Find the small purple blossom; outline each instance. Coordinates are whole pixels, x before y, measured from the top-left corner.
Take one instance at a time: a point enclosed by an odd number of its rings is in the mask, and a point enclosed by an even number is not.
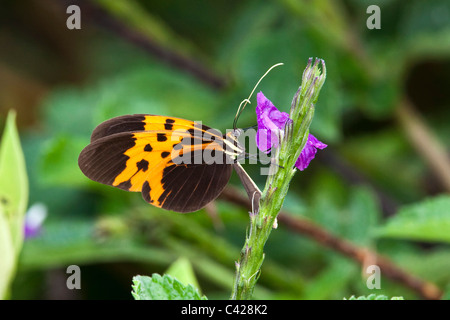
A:
[[[42,228],[42,224],[45,219],[47,215],[47,207],[40,203],[36,203],[29,208],[25,216],[24,227],[24,235],[26,239],[30,238],[35,237],[40,234]]]
[[[258,133],[256,136],[256,142],[259,149],[263,152],[268,153],[271,148],[277,148],[279,140],[279,132],[284,129],[286,122],[290,120],[288,113],[279,111],[270,100],[267,99],[261,91],[257,95],[257,105],[256,109],[258,129]]]
[[[292,121],[287,113],[279,111],[270,100],[267,99],[261,91],[257,95],[257,104],[256,111],[257,117],[258,131],[256,138],[257,147],[263,152],[268,153],[273,148],[277,148],[280,134],[284,129],[287,122]],[[307,167],[316,154],[318,149],[323,149],[327,147],[327,145],[323,143],[311,134],[309,134],[307,141],[300,155],[295,164],[298,169],[302,171]]]
[[[308,166],[311,161],[315,156],[317,152],[317,149],[323,149],[327,147],[327,145],[323,143],[316,138],[311,134],[309,134],[308,137],[307,141],[300,155],[295,164],[295,165],[299,170],[303,171]]]

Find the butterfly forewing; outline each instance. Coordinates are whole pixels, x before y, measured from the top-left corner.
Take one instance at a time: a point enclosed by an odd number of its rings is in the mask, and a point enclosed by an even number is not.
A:
[[[108,120],[99,125],[93,132],[90,144],[81,153],[79,157],[79,166],[83,173],[92,180],[129,191],[141,192],[145,200],[155,206],[170,210],[181,212],[189,212],[198,210],[217,197],[226,185],[231,175],[233,162],[223,149],[223,137],[219,132],[208,127],[191,121],[178,118],[139,114],[123,116]],[[202,153],[207,151],[221,161],[206,162]]]

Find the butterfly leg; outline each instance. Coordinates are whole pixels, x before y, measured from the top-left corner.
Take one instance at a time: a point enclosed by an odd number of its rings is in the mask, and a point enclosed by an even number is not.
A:
[[[247,193],[249,198],[252,203],[252,210],[254,214],[255,214],[259,212],[259,204],[261,197],[261,192],[257,186],[240,164],[240,163],[237,162],[233,164],[233,165]]]

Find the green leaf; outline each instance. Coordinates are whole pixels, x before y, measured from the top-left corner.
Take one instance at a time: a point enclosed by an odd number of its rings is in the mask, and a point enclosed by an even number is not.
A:
[[[411,201],[408,199],[416,199],[423,193],[420,181],[417,177],[426,174],[423,165],[412,150],[408,142],[400,131],[391,129],[388,129],[369,134],[360,134],[352,138],[347,139],[345,145],[341,150],[343,156],[357,169],[361,171],[386,192],[390,193],[391,197]]]
[[[351,281],[358,272],[355,265],[349,261],[339,257],[331,260],[333,261],[309,283],[309,287],[305,291],[306,295],[305,299],[310,300],[334,299],[340,297],[339,290]]]
[[[348,239],[358,244],[370,246],[373,235],[372,232],[377,225],[381,213],[375,196],[372,191],[364,187],[358,187],[351,191],[345,222],[346,220],[346,230],[345,234]]]
[[[27,204],[28,196],[28,183],[24,158],[17,129],[15,123],[15,119],[16,115],[14,111],[10,111],[7,118],[0,148],[0,250],[1,255],[0,264],[0,298],[4,297],[15,272],[15,265],[23,243],[23,222]]]
[[[371,82],[369,86],[362,96],[362,104],[364,107],[364,111],[369,115],[375,118],[381,118],[389,116],[396,105],[400,92],[399,86],[396,81],[396,78],[391,76],[392,77],[382,77]]]
[[[211,123],[207,120],[215,119],[217,100],[213,92],[185,75],[179,73],[160,66],[143,66],[128,70],[116,76],[103,80],[95,89],[95,94],[89,91],[85,95],[91,94],[97,96],[92,103],[96,106],[92,125],[97,125],[102,121],[125,114],[143,113],[156,114],[172,114],[184,118],[195,120],[200,120]]]
[[[9,222],[6,216],[2,206],[0,206],[0,250],[2,257],[0,264],[0,299],[3,299],[8,294],[8,290],[11,279],[14,273],[15,265],[15,255],[14,248],[10,231],[9,226]]]
[[[447,56],[450,51],[450,25],[448,1],[444,0],[429,1],[431,2],[415,1],[411,1],[411,3],[402,13],[398,24],[399,28],[399,39],[401,42],[400,46],[404,55],[408,57],[433,56],[435,57],[440,55]],[[411,61],[411,59],[406,60]]]
[[[401,208],[395,216],[389,219],[385,225],[377,229],[377,234],[382,237],[389,237],[409,239],[414,240],[442,242],[450,242],[450,196],[446,195],[428,199],[422,202]]]
[[[61,134],[48,142],[43,148],[41,161],[39,171],[41,181],[46,184],[75,186],[76,185],[84,185],[89,182],[79,169],[77,161],[80,153],[87,144],[87,140],[82,138],[75,137],[71,137],[65,134]]]
[[[192,51],[192,45],[186,41],[186,38],[182,38],[176,35],[164,21],[163,19],[159,19],[153,15],[140,4],[139,1],[121,0],[112,1],[96,0],[95,2],[105,10],[119,20],[123,21],[129,28],[135,29],[143,35],[148,37],[157,43],[163,46],[171,46],[173,50],[180,51]]]
[[[447,286],[442,297],[442,300],[450,300],[450,285],[447,285]]]
[[[168,275],[161,276],[158,274],[153,274],[152,277],[138,275],[138,276],[133,277],[132,294],[136,300],[206,300],[206,297],[199,294],[197,289],[190,285],[185,285],[176,279]]]
[[[184,257],[181,257],[175,261],[169,268],[166,272],[166,274],[171,276],[177,279],[186,286],[190,284],[195,287],[199,289],[199,285],[193,270],[192,265],[188,259]]]
[[[174,258],[173,254],[167,250],[139,242],[134,237],[135,233],[128,237],[120,231],[120,235],[111,229],[117,227],[105,226],[104,216],[98,220],[80,216],[76,217],[70,214],[66,217],[59,217],[51,216],[46,219],[39,236],[28,239],[23,246],[18,267],[19,271],[40,270],[55,268],[65,268],[73,263],[79,265],[123,261],[132,261],[138,263],[147,263],[158,266],[167,266]],[[110,220],[116,216],[108,216]],[[123,220],[114,223],[124,223]]]
[[[43,102],[41,107],[43,115],[43,124],[49,137],[54,137],[61,134],[67,135],[71,137],[75,136],[90,137],[92,130],[93,121],[92,123],[93,116],[97,111],[97,104],[99,94],[97,87],[91,90],[72,87],[63,87],[50,92]],[[68,121],[63,121],[63,119],[71,119]]]
[[[347,299],[345,297],[344,300],[405,300],[404,299],[404,298],[400,296],[401,297],[393,297],[390,299],[385,295],[382,295],[370,294],[367,296],[363,296],[355,297],[354,295]]]

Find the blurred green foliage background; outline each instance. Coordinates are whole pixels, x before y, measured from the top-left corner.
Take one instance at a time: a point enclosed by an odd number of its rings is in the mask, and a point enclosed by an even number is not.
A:
[[[283,209],[294,217],[308,221],[339,239],[386,257],[408,276],[416,277],[433,286],[438,296],[449,298],[450,270],[450,182],[448,149],[450,145],[450,5],[448,1],[355,0],[193,1],[95,0],[73,1],[41,0],[5,0],[0,5],[0,113],[2,127],[9,109],[15,109],[29,182],[29,205],[44,203],[48,212],[39,235],[25,240],[9,299],[131,299],[131,277],[164,272],[180,257],[191,264],[200,289],[210,299],[229,299],[235,267],[244,239],[249,216],[243,206],[221,198],[206,210],[186,215],[163,211],[146,204],[139,194],[129,193],[90,181],[80,171],[76,162],[94,127],[107,118],[126,114],[141,113],[168,115],[199,121],[223,131],[230,128],[239,103],[247,96],[262,74],[272,65],[281,61],[285,65],[272,71],[258,87],[280,110],[288,111],[309,56],[325,59],[328,76],[317,104],[311,132],[330,147],[320,152],[306,171],[296,174]],[[376,293],[413,299],[430,297],[420,290],[381,273],[381,289],[367,289],[365,267],[377,261],[358,261],[321,243],[316,236],[295,231],[281,223],[266,245],[266,258],[254,298],[281,299],[332,299]],[[76,3],[81,9],[81,30],[68,30],[66,7]],[[81,268],[81,290],[68,290],[66,268],[73,263]],[[381,8],[381,29],[367,29],[367,6],[375,4]],[[254,97],[241,117],[238,126],[247,127],[256,124]],[[243,165],[261,188],[266,177],[259,175],[259,165]],[[245,194],[235,174],[229,185]]]

